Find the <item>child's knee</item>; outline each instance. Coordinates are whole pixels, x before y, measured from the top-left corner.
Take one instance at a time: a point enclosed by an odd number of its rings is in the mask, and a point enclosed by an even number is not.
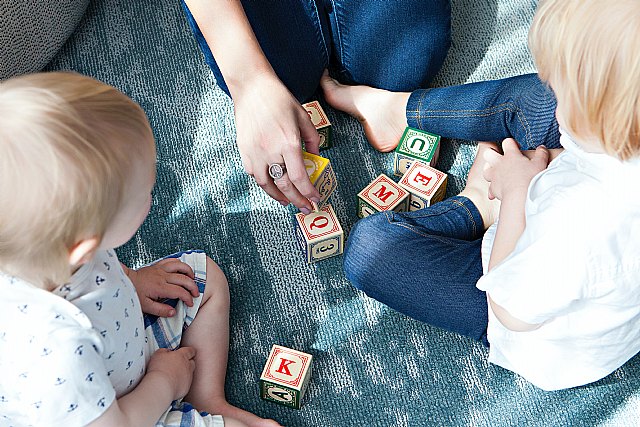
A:
[[[394,254],[390,253],[385,253],[385,239],[390,238],[389,234],[385,231],[390,224],[385,214],[377,214],[365,218],[357,222],[350,232],[346,245],[343,259],[345,274],[348,280],[358,289],[366,292],[367,286],[378,276],[377,272],[380,268],[384,268],[384,260],[393,258]]]
[[[204,299],[207,300],[213,298],[219,303],[227,305],[229,304],[229,291],[228,282],[224,273],[217,264],[209,257],[207,257],[206,270],[206,282]]]

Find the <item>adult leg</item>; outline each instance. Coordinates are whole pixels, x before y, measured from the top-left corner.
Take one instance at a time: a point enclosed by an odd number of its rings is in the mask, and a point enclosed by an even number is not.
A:
[[[316,91],[322,71],[329,65],[330,45],[327,38],[329,25],[326,16],[323,0],[242,0],[244,10],[263,51],[277,75],[299,101],[305,101]],[[229,95],[229,90],[204,37],[191,13],[183,0],[182,4],[191,28],[207,63],[213,72],[219,86]]]
[[[439,70],[443,63],[450,45],[451,25],[451,8],[448,0],[404,0],[382,1],[360,0],[324,0],[332,6],[328,9],[332,30],[335,64],[334,74],[343,82],[353,84],[361,84],[396,91],[410,91],[427,85]]]

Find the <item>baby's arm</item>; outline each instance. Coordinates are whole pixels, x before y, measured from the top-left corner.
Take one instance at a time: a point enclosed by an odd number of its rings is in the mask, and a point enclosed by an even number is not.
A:
[[[489,271],[501,262],[512,252],[526,225],[525,212],[525,204],[529,184],[535,175],[547,167],[549,160],[549,151],[543,147],[539,147],[532,156],[526,156],[520,152],[517,143],[511,139],[503,141],[504,156],[488,149],[485,153],[487,164],[484,174],[485,178],[490,182],[490,193],[501,201],[499,220],[489,262]],[[504,326],[514,331],[526,331],[535,329],[540,326],[526,323],[510,315],[510,313],[492,300],[489,294],[487,294],[488,300],[493,312]]]
[[[154,426],[163,413],[170,407],[172,401],[184,397],[190,388],[195,367],[194,358],[197,352],[191,347],[182,347],[176,350],[160,349],[153,354],[147,367],[147,372],[138,385],[132,391],[116,400],[101,416],[89,425],[89,427],[135,427]]]
[[[122,264],[123,269],[135,287],[144,313],[165,317],[172,317],[175,313],[175,309],[169,305],[159,302],[164,299],[180,299],[189,307],[193,306],[193,299],[199,295],[198,287],[194,280],[194,273],[190,266],[176,258],[167,258],[137,270],[131,269]]]

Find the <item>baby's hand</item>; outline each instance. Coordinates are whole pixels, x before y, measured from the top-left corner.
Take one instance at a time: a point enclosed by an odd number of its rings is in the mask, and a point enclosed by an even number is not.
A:
[[[168,349],[159,349],[152,355],[147,366],[147,375],[153,372],[159,373],[165,376],[169,384],[174,387],[173,396],[174,400],[184,397],[189,391],[192,381],[195,368],[195,360],[196,350],[192,347],[182,347],[172,351]]]
[[[493,150],[485,150],[483,155],[486,162],[483,173],[484,178],[490,183],[489,194],[490,199],[496,198],[500,200],[512,193],[526,193],[529,185],[534,176],[546,168],[549,162],[549,152],[545,147],[541,146],[536,149],[533,155],[530,159],[521,152],[517,143],[514,139],[509,138],[504,140],[502,146],[504,154],[502,155]]]
[[[175,309],[169,305],[158,302],[164,299],[180,299],[189,307],[193,306],[193,298],[199,296],[198,287],[194,280],[194,273],[190,266],[175,258],[166,258],[152,265],[141,268],[138,270],[128,269],[128,275],[135,287],[138,294],[143,312],[162,317],[170,317],[175,315]]]

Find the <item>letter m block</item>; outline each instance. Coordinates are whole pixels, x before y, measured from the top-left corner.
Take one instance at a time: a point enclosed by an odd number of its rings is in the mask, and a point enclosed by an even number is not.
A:
[[[260,390],[261,398],[265,400],[274,402],[291,408],[300,409],[302,400],[310,379],[312,371],[312,355],[281,346],[277,345],[273,345],[266,363],[260,378]]]
[[[408,210],[409,193],[384,174],[381,174],[358,194],[358,209],[357,213],[360,218],[363,218],[377,212],[389,210],[400,212]]]

